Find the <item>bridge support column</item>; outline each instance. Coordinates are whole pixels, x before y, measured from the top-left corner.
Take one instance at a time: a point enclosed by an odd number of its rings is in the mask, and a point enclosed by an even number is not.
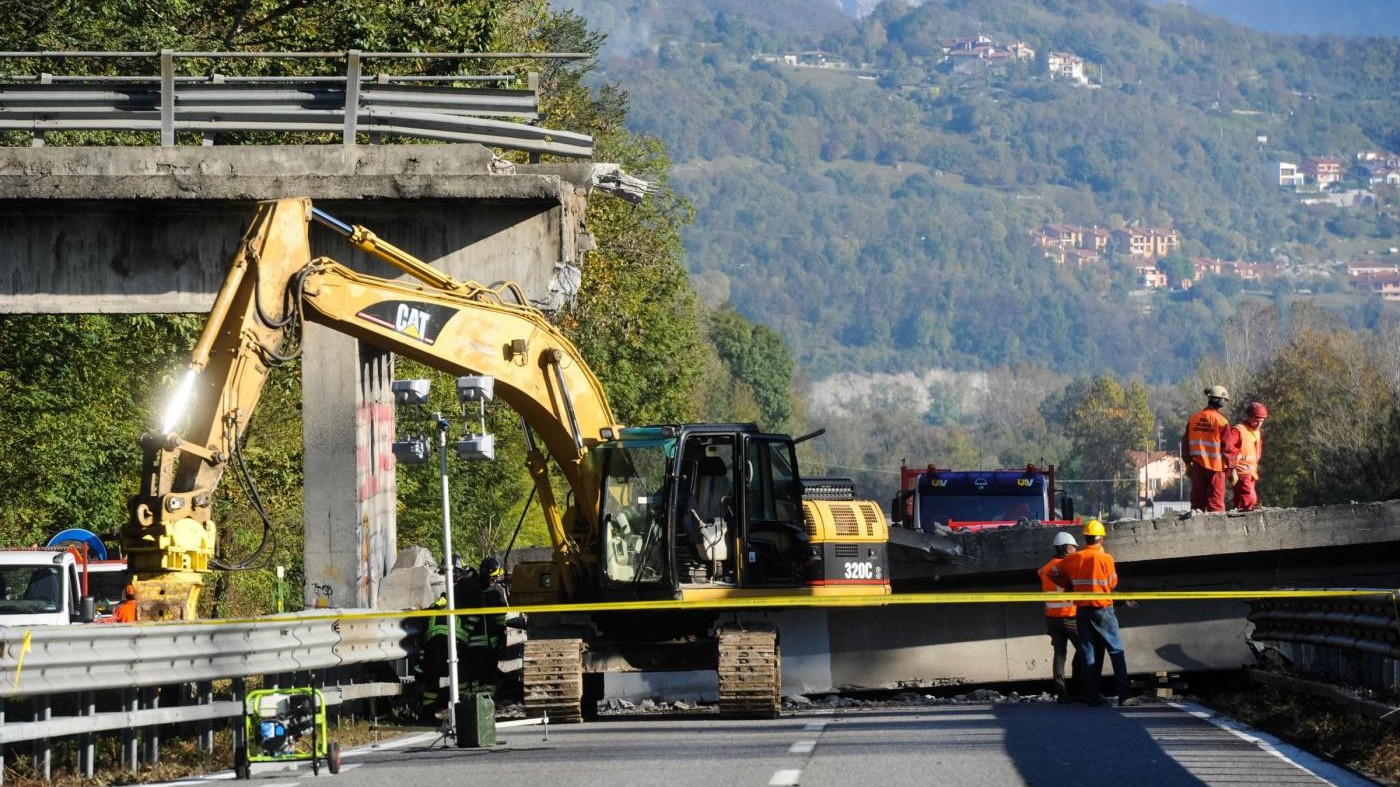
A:
[[[374,607],[379,582],[392,566],[397,552],[395,504],[396,495],[395,464],[391,448],[395,432],[392,392],[393,355],[312,323],[305,326],[305,353],[302,359],[305,529],[304,536],[304,600],[307,607]]]

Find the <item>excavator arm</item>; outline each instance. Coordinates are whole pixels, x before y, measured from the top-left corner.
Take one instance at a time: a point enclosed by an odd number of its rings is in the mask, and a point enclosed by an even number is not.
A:
[[[542,504],[566,595],[579,566],[578,538],[591,539],[597,531],[598,481],[589,464],[589,449],[613,421],[604,391],[573,345],[535,308],[503,299],[500,290],[455,280],[357,226],[345,224],[312,207],[306,198],[262,202],[237,252],[160,433],[144,436],[141,490],[133,497],[123,540],[135,576],[139,614],[143,619],[194,618],[203,576],[214,553],[216,529],[211,519],[212,496],[244,433],[272,367],[287,357],[307,319],[451,374],[494,376],[497,395],[521,415],[532,437],[528,461]],[[308,226],[313,219],[337,231],[352,244],[411,274],[419,283],[392,281],[358,273],[331,259],[311,257]],[[573,522],[566,521],[555,502],[547,468],[551,458],[574,493]]]

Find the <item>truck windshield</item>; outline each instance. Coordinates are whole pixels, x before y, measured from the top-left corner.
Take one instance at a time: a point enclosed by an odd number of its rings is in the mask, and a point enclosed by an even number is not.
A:
[[[664,578],[667,450],[675,441],[647,441],[607,445],[602,448],[604,474],[600,517],[604,550],[603,568],[606,581],[614,586],[659,584]]]
[[[920,524],[928,529],[934,521],[946,526],[953,522],[984,522],[997,521],[1014,522],[1022,518],[1043,520],[1048,518],[1043,497],[1037,496],[988,494],[972,495],[948,494],[925,488],[920,488]]]
[[[38,565],[0,567],[0,613],[9,614],[48,613],[59,611],[62,605],[61,573],[58,566]]]

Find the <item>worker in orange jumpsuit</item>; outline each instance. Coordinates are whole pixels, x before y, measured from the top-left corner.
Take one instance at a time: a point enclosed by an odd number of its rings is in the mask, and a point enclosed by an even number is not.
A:
[[[1081,644],[1076,618],[1076,604],[1072,601],[1048,601],[1044,603],[1047,632],[1051,639],[1053,652],[1052,673],[1057,699],[1061,704],[1071,702],[1071,693],[1065,677],[1065,665],[1069,644],[1073,644],[1075,653],[1072,665],[1071,681],[1078,688],[1080,682]],[[1056,534],[1053,540],[1056,555],[1038,570],[1043,592],[1062,592],[1052,574],[1063,559],[1077,551],[1077,543],[1072,534],[1063,531]]]
[[[1265,404],[1255,401],[1247,406],[1243,422],[1230,428],[1225,453],[1227,463],[1231,468],[1233,506],[1237,510],[1248,511],[1260,507],[1255,486],[1259,477],[1258,468],[1262,453],[1262,422],[1269,416]]]
[[[1231,468],[1226,464],[1225,447],[1230,428],[1229,420],[1220,412],[1230,397],[1225,387],[1216,385],[1202,391],[1208,399],[1206,407],[1191,416],[1181,440],[1181,459],[1186,464],[1191,485],[1190,502],[1192,509],[1208,512],[1221,512],[1225,510],[1225,475]]]
[[[1125,652],[1113,603],[1110,598],[1075,600],[1077,626],[1083,663],[1084,685],[1090,705],[1103,705],[1099,692],[1103,658],[1098,649],[1102,648],[1113,665],[1119,707],[1137,705],[1141,701],[1131,694]],[[1096,518],[1086,523],[1083,530],[1085,546],[1064,558],[1048,574],[1061,589],[1081,593],[1110,594],[1118,585],[1115,560],[1104,549],[1102,543],[1106,533],[1104,525]]]
[[[115,607],[114,612],[114,622],[121,623],[128,623],[136,621],[136,605],[134,586],[128,583],[124,589],[124,600]]]

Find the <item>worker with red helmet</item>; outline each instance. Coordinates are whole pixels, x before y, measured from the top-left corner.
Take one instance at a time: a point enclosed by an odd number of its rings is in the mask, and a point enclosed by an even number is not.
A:
[[[1207,398],[1207,406],[1191,416],[1181,440],[1181,458],[1188,469],[1188,476],[1191,483],[1190,502],[1192,509],[1207,512],[1223,512],[1225,508],[1225,476],[1230,469],[1226,463],[1225,447],[1230,429],[1230,422],[1221,411],[1230,397],[1224,386],[1215,385],[1202,391]]]
[[[1052,675],[1058,702],[1063,703],[1071,702],[1071,694],[1065,676],[1065,664],[1068,652],[1068,645],[1072,643],[1075,651],[1072,666],[1071,681],[1078,686],[1080,680],[1081,644],[1076,618],[1076,604],[1072,601],[1048,601],[1044,603],[1047,632],[1052,641]],[[1061,531],[1053,539],[1055,554],[1038,572],[1044,592],[1061,592],[1056,577],[1058,567],[1064,559],[1077,551],[1077,543],[1072,533]]]
[[[1262,451],[1262,441],[1261,424],[1269,415],[1264,403],[1253,401],[1246,408],[1243,421],[1231,427],[1227,440],[1226,454],[1231,474],[1233,505],[1236,510],[1249,511],[1259,507],[1256,485],[1259,475],[1258,469]]]

